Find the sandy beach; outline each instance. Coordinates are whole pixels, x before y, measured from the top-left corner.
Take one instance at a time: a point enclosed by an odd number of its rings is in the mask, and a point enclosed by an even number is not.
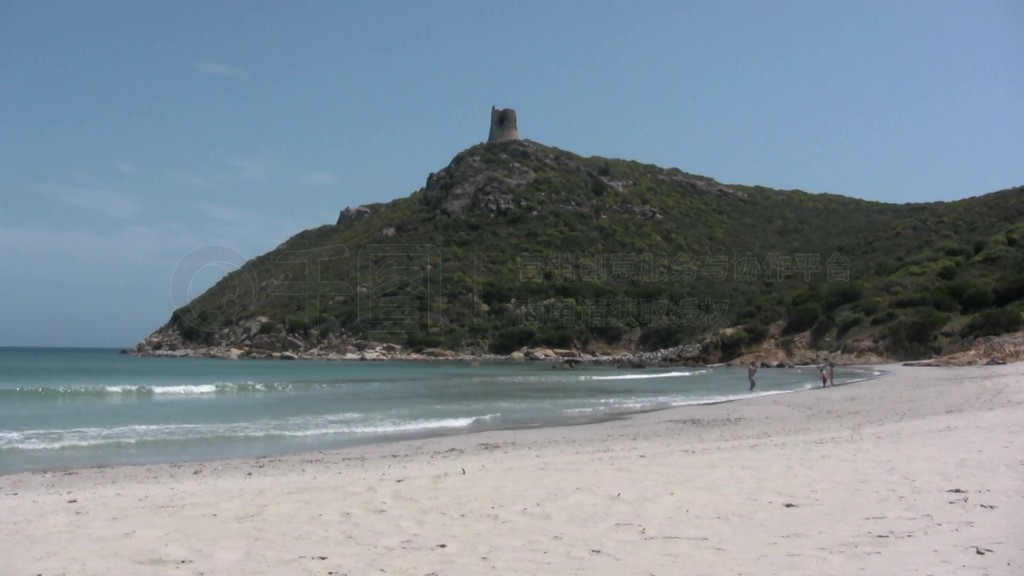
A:
[[[0,476],[0,575],[206,574],[414,575],[487,574],[989,574],[1024,575],[1024,363],[1002,366],[961,368],[884,367],[891,375],[864,383],[708,406],[684,407],[591,425],[492,432],[270,458],[186,464],[118,467]]]

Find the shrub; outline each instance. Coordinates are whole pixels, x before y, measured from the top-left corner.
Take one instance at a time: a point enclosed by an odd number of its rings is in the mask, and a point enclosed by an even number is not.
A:
[[[886,310],[872,317],[870,323],[872,326],[876,326],[888,323],[893,321],[899,316],[892,310]]]
[[[964,280],[954,280],[956,281],[942,282],[938,283],[934,288],[934,291],[940,292],[949,296],[955,300],[959,304],[965,293],[972,285],[971,283]]]
[[[741,353],[743,348],[749,341],[749,336],[743,329],[737,329],[730,333],[720,336],[720,347],[723,360],[731,359],[737,356]]]
[[[862,314],[852,314],[841,319],[837,326],[837,331],[836,338],[840,339],[847,334],[851,330],[864,322],[865,318]]]
[[[960,331],[961,336],[972,336],[976,337],[1003,334],[1020,330],[1022,325],[1022,314],[1016,310],[1010,309],[997,309],[983,312],[975,316]]]
[[[574,334],[572,329],[566,328],[552,328],[538,333],[531,343],[532,345],[539,346],[546,346],[554,348],[570,348],[574,346]]]
[[[792,307],[797,307],[805,305],[810,305],[819,306],[823,299],[817,284],[813,284],[805,290],[793,296],[790,302]]]
[[[643,329],[638,339],[638,343],[644,350],[655,350],[669,348],[677,345],[682,342],[685,335],[680,327],[673,325],[655,325]]]
[[[814,304],[803,304],[791,308],[787,313],[786,319],[785,334],[791,334],[801,332],[812,327],[821,314],[820,308]]]
[[[405,334],[405,343],[412,351],[418,353],[427,348],[433,348],[441,345],[442,340],[439,336],[423,331],[411,331]]]
[[[185,341],[197,344],[202,344],[206,342],[211,334],[209,331],[205,330],[186,320],[178,324],[179,331]]]
[[[989,287],[975,285],[967,288],[959,300],[961,310],[965,313],[971,313],[979,311],[992,306],[995,300],[993,292]]]
[[[958,275],[958,269],[952,262],[944,261],[939,267],[936,274],[940,279],[947,280],[952,280]]]
[[[1001,307],[1019,301],[1024,300],[1024,274],[1018,274],[1003,279],[993,288],[994,304]]]
[[[763,342],[768,334],[768,327],[760,323],[750,323],[745,325],[743,329],[748,336],[748,344],[754,345]]]
[[[506,329],[498,333],[491,346],[494,353],[501,354],[507,354],[520,348],[529,345],[536,335],[536,330],[530,326],[518,326]]]
[[[928,293],[922,292],[912,292],[894,299],[891,305],[895,308],[913,308],[931,305],[932,301],[932,297]]]
[[[938,330],[943,327],[950,317],[931,308],[922,308],[913,311],[890,325],[888,332],[890,347],[895,353],[907,355],[931,354],[935,348],[934,343]]]
[[[834,325],[834,321],[831,315],[826,314],[818,318],[811,329],[810,338],[811,344],[815,347],[819,347],[822,341]]]
[[[965,257],[971,255],[971,249],[966,246],[964,246],[957,244],[947,244],[942,247],[942,253],[951,257],[959,257],[957,256]]]
[[[779,343],[783,350],[790,354],[794,351],[795,340],[793,336],[788,336],[782,338]]]
[[[328,335],[341,333],[341,327],[339,322],[335,318],[323,315],[322,314],[318,320],[319,337],[327,337]]]
[[[938,310],[945,312],[956,312],[959,308],[959,304],[956,299],[941,289],[936,288],[931,292],[930,297],[931,305]]]
[[[1016,246],[1018,244],[1019,240],[1015,232],[1010,230],[1005,233],[1005,242],[1007,246],[1012,247]]]
[[[304,317],[294,316],[287,319],[287,332],[295,334],[305,334],[309,327],[308,322]]]
[[[863,296],[863,289],[860,284],[852,282],[846,282],[844,283],[836,283],[828,290],[824,298],[825,309],[830,311],[847,304],[851,304],[860,300]]]
[[[590,327],[590,332],[592,336],[608,344],[615,344],[619,342],[625,334],[625,328],[619,325],[603,324]]]
[[[873,316],[883,309],[882,302],[876,298],[871,298],[873,299],[861,300],[858,304],[856,308],[863,314],[868,317]]]

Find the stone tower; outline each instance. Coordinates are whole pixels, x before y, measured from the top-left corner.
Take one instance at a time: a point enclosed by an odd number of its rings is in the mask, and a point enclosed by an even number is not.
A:
[[[502,109],[498,109],[492,105],[490,130],[489,132],[488,143],[520,139],[517,123],[517,119],[515,110],[510,108]]]

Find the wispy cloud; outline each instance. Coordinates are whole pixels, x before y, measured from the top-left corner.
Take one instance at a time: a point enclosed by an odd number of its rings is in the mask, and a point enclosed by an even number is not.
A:
[[[239,68],[222,63],[209,61],[205,61],[197,64],[197,69],[202,73],[211,76],[232,79],[245,79],[250,76],[247,72]]]
[[[232,224],[239,224],[254,223],[260,219],[254,214],[245,210],[229,206],[208,202],[200,202],[193,205],[197,211],[213,219]]]
[[[171,171],[170,175],[180,180],[193,186],[208,187],[212,185],[211,181],[209,179],[186,172],[180,171]]]
[[[261,163],[253,160],[242,158],[230,159],[229,163],[237,172],[241,177],[251,179],[261,179],[265,177],[266,173],[266,167]]]
[[[130,219],[136,217],[144,211],[144,206],[134,198],[128,195],[101,188],[74,187],[58,184],[41,183],[36,185],[36,189],[62,202],[104,214],[113,217],[123,219]]]
[[[115,163],[115,167],[118,172],[125,174],[135,174],[140,171],[131,163],[126,161],[119,161]]]
[[[304,176],[302,180],[305,184],[313,186],[321,186],[330,185],[336,183],[338,179],[334,174],[327,172],[313,172]]]

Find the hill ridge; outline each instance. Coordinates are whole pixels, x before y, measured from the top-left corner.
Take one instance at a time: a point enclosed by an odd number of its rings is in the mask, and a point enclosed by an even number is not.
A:
[[[170,321],[135,349],[141,353],[238,349],[243,356],[265,356],[287,352],[352,354],[357,342],[378,341],[413,350],[441,348],[478,353],[503,354],[539,346],[585,351],[635,351],[702,345],[701,361],[728,360],[757,349],[770,337],[781,348],[793,347],[797,336],[804,335],[808,349],[836,355],[851,347],[880,357],[921,358],[959,347],[972,338],[1019,330],[1023,297],[1024,186],[949,203],[887,204],[842,196],[721,183],[712,178],[628,160],[581,156],[526,139],[476,145],[460,152],[408,197],[342,210],[337,223],[300,232],[269,253],[256,258],[174,313]]]

